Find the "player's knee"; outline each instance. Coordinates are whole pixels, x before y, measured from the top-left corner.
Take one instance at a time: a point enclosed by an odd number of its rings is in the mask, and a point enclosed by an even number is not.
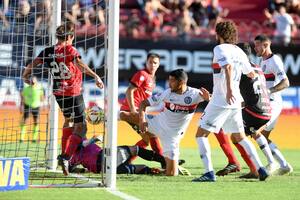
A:
[[[196,138],[199,137],[207,137],[209,134],[209,132],[204,129],[200,127],[198,127],[196,134]]]
[[[233,143],[238,143],[244,139],[246,137],[244,133],[243,134],[239,133],[232,133],[231,135],[231,139]]]

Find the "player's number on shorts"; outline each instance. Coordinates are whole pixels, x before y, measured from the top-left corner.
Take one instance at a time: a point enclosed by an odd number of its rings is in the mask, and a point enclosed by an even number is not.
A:
[[[54,62],[51,62],[50,64],[52,68],[51,67],[51,72],[53,76],[54,79],[70,79],[71,77],[71,73],[69,69],[65,64],[66,63],[60,62],[58,65],[57,62],[52,61]]]

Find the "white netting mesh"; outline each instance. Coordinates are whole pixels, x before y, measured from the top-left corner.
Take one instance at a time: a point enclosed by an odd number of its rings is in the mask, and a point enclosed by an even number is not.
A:
[[[101,182],[101,175],[86,173],[82,176],[71,176],[65,177],[59,171],[61,167],[58,167],[58,172],[51,171],[47,169],[48,160],[47,156],[52,149],[48,149],[51,138],[49,128],[49,98],[51,93],[50,80],[47,66],[43,65],[39,66],[33,70],[33,75],[37,77],[40,85],[44,93],[44,97],[41,102],[37,126],[31,114],[22,126],[23,113],[21,99],[24,84],[22,80],[22,74],[24,67],[34,59],[42,49],[52,44],[50,31],[54,12],[53,1],[49,0],[11,0],[9,1],[0,1],[0,157],[8,158],[13,157],[30,157],[31,161],[30,181],[29,185],[46,185],[53,184],[58,186],[84,184],[81,186],[90,186],[91,178]],[[57,12],[61,14],[61,24],[70,21],[76,24],[75,37],[73,44],[81,55],[82,61],[92,68],[103,79],[104,77],[105,47],[105,15],[106,9],[105,0],[62,0],[61,11]],[[90,77],[83,75],[83,96],[85,101],[86,107],[96,104],[103,108],[104,106],[104,91],[96,87],[94,79]],[[89,138],[95,135],[104,134],[104,129],[101,125],[93,126],[88,124],[87,138]],[[60,149],[63,116],[60,112],[59,119],[58,141],[53,141],[58,143]],[[30,107],[29,114],[33,111]]]

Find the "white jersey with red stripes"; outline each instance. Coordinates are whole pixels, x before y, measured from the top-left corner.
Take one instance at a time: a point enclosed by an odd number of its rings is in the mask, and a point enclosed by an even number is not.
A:
[[[247,74],[253,71],[246,54],[237,46],[232,44],[220,44],[215,47],[213,51],[214,52],[213,63],[212,68],[213,66],[213,85],[214,83],[213,89],[212,100],[211,98],[210,103],[220,107],[229,108],[237,108],[241,107],[241,103],[242,99],[240,92],[239,85],[242,73]],[[232,66],[231,80],[232,78],[232,88],[233,96],[237,99],[233,104],[229,105],[226,100],[227,88],[225,72],[224,66],[228,64]]]
[[[166,131],[170,131],[170,134],[176,134],[181,132],[185,132],[186,129],[196,110],[198,104],[204,100],[202,97],[202,92],[198,89],[190,87],[187,87],[187,90],[182,94],[178,94],[171,91],[171,89],[167,89],[162,93],[151,96],[148,100],[151,106],[159,105],[162,101],[165,106],[163,111],[158,114],[159,119],[161,119],[159,122],[161,127]]]
[[[266,80],[266,85],[268,89],[275,86],[276,85],[281,81],[286,78],[287,78],[287,76],[284,70],[284,66],[282,61],[280,57],[276,55],[273,54],[272,56],[265,60],[262,60],[261,65],[261,67],[264,73]],[[280,92],[273,93],[270,95],[270,99],[274,101],[281,102],[282,100],[281,96],[281,92],[279,91]]]

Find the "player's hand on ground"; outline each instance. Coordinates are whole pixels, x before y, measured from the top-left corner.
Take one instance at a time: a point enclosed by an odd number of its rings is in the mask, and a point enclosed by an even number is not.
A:
[[[236,99],[233,95],[231,90],[228,90],[226,96],[226,100],[229,105],[232,105],[236,100]]]
[[[202,87],[200,89],[201,93],[202,91],[202,96],[205,101],[209,101],[210,99],[210,95],[209,91]]]
[[[95,81],[96,79],[96,83],[97,87],[99,87],[101,89],[105,88],[104,87],[104,85],[100,77],[96,77]]]

